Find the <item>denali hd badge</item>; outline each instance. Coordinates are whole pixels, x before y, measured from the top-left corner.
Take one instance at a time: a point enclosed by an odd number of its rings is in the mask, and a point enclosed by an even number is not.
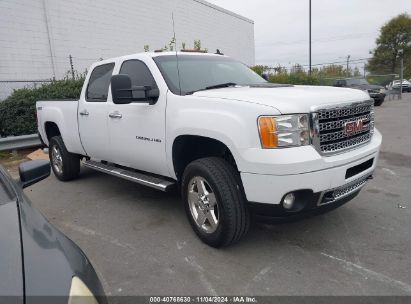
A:
[[[152,142],[154,142],[161,143],[161,139],[151,138],[149,138],[141,136],[136,136],[136,139],[141,140]]]
[[[359,120],[347,122],[344,125],[344,133],[348,136],[352,135],[356,133],[362,132],[365,128],[363,121],[363,119],[359,119]]]

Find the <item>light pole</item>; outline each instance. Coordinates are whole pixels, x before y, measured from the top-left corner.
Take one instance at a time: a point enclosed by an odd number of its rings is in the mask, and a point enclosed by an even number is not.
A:
[[[403,75],[403,49],[400,49],[398,52],[398,54],[400,58],[400,85],[399,83],[400,88],[400,92],[399,99],[402,99],[402,91]]]
[[[309,75],[311,75],[312,71],[312,59],[311,40],[311,0],[309,0]]]
[[[347,65],[346,69],[347,73],[347,77],[349,77],[349,65],[350,55],[348,55],[347,58]]]

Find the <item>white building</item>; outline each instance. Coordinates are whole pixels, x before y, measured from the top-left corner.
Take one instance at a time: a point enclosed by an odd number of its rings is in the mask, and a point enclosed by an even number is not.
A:
[[[70,70],[69,54],[73,59],[74,69],[82,73],[91,63],[102,58],[107,58],[144,51],[144,46],[148,44],[151,50],[162,48],[169,43],[173,36],[173,28],[172,13],[175,20],[175,28],[178,50],[184,41],[187,48],[193,48],[194,40],[201,40],[201,46],[214,53],[216,49],[249,65],[254,65],[254,22],[244,17],[202,0],[46,0],[0,0],[0,82],[6,80],[17,80],[60,79]],[[5,95],[4,86],[0,84],[0,98]]]

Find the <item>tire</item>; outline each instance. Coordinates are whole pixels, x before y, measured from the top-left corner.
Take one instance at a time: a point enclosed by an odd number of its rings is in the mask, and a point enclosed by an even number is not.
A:
[[[67,181],[72,180],[78,177],[80,172],[80,159],[78,155],[68,152],[63,141],[61,136],[55,136],[50,140],[49,147],[49,157],[51,162],[51,166],[54,173],[57,178],[62,181]]]
[[[187,166],[184,172],[182,182],[182,195],[187,216],[192,227],[199,238],[205,243],[216,248],[227,246],[239,241],[248,231],[250,224],[250,216],[240,178],[238,172],[226,161],[220,158],[212,157],[201,159],[194,161]],[[209,193],[203,196],[203,201],[201,197],[202,193]],[[204,222],[204,225],[198,224]]]
[[[381,106],[383,104],[384,100],[385,99],[377,99],[379,100],[374,100],[374,105],[377,106]]]

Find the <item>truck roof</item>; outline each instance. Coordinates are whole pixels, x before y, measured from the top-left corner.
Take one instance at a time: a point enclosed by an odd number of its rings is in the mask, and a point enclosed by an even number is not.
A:
[[[191,52],[193,51],[186,52],[182,51],[176,52],[167,51],[163,51],[161,52],[143,52],[126,55],[115,57],[110,58],[99,61],[93,64],[93,66],[95,65],[99,65],[115,61],[116,60],[124,60],[129,59],[136,56],[144,56],[152,58],[164,56],[176,55],[176,53],[179,57],[180,55],[189,56],[210,56],[227,57],[227,56],[219,54],[208,53],[198,52]]]

